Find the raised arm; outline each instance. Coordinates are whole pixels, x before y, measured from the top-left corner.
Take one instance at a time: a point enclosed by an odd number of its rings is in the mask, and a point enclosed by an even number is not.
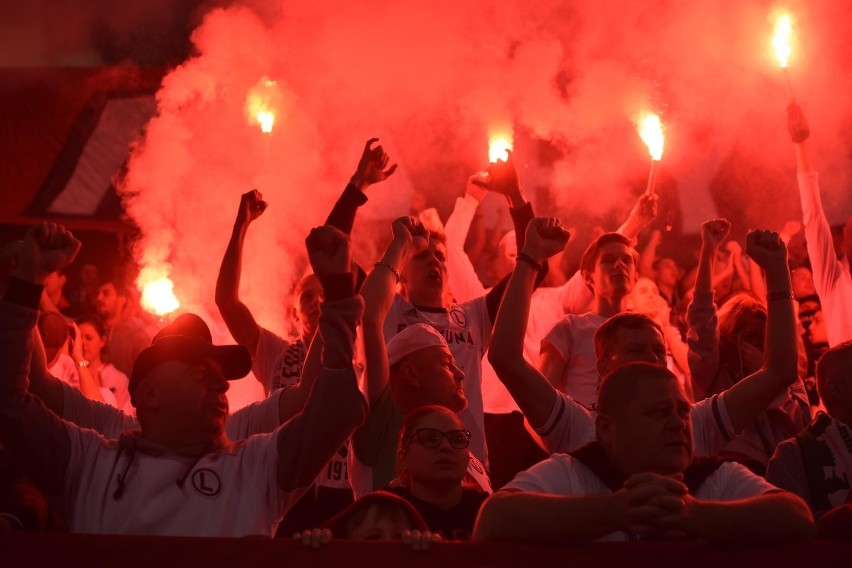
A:
[[[388,167],[389,157],[381,145],[372,147],[379,138],[371,138],[366,142],[354,174],[330,213],[324,224],[335,227],[347,235],[351,234],[357,210],[362,205],[367,201],[366,191],[369,186],[383,181],[390,177],[397,169],[396,163]]]
[[[654,221],[657,215],[659,198],[657,194],[651,194],[643,193],[637,200],[624,223],[615,231],[631,239],[636,239],[639,232],[640,231]]]
[[[30,361],[33,349],[33,333],[37,319],[37,308],[47,274],[70,264],[80,247],[80,242],[62,226],[51,223],[40,223],[27,231],[20,259],[10,280],[9,287],[0,306],[0,400],[0,440],[22,464],[30,475],[47,492],[58,492],[61,488],[67,465],[71,456],[70,441],[64,423],[28,392],[28,380]]]
[[[377,403],[389,381],[389,369],[383,327],[385,319],[393,301],[399,273],[412,254],[425,249],[428,244],[428,233],[420,222],[410,217],[402,217],[393,222],[393,238],[385,253],[366,279],[361,290],[365,305],[363,333],[366,367],[367,398],[371,406]]]
[[[244,240],[251,223],[262,215],[268,205],[262,198],[262,194],[256,190],[252,190],[242,195],[230,240],[221,264],[216,286],[215,301],[229,330],[237,343],[247,348],[253,357],[256,353],[259,335],[259,328],[250,310],[241,300],[239,296]]]
[[[712,267],[716,252],[729,233],[731,225],[726,219],[716,219],[705,222],[702,226],[702,241],[693,300],[688,309],[687,316],[688,329],[687,337],[689,370],[692,378],[695,401],[699,401],[707,397],[712,386],[720,364],[718,321],[716,314],[716,308],[713,302]]]
[[[287,491],[311,484],[320,471],[351,434],[363,421],[366,414],[366,404],[359,390],[352,363],[356,329],[363,312],[363,300],[355,292],[355,273],[351,271],[351,255],[348,237],[336,228],[324,226],[312,231],[306,241],[310,261],[313,269],[323,286],[324,296],[319,323],[319,332],[323,338],[322,368],[302,412],[284,425],[278,432],[278,478],[281,489]]]
[[[749,231],[746,243],[747,253],[765,272],[768,291],[767,296],[767,317],[763,367],[722,393],[733,428],[738,433],[771,404],[773,400],[781,394],[797,380],[797,330],[793,295],[787,261],[787,248],[776,232],[764,231]]]
[[[464,196],[456,199],[455,206],[444,226],[444,232],[447,239],[447,246],[448,282],[456,301],[461,302],[471,300],[484,294],[485,289],[476,273],[471,260],[464,250],[465,241],[476,211],[481,201],[487,193],[486,189],[472,182],[478,179],[485,179],[485,174],[480,173],[472,175],[468,180]]]
[[[471,180],[476,184],[491,191],[504,195],[508,202],[515,232],[516,244],[516,249],[521,252],[524,248],[527,228],[533,217],[532,205],[527,201],[516,170],[512,152],[507,150],[507,159],[490,163],[487,169],[487,179]],[[509,279],[508,274],[486,294],[486,304],[490,320],[494,322]],[[549,265],[545,262],[535,281],[535,286],[539,286],[548,273]]]
[[[564,249],[570,236],[558,219],[535,219],[528,225],[525,246],[509,280],[505,295],[498,312],[493,332],[488,358],[495,371],[533,427],[542,426],[549,417],[555,403],[557,394],[554,388],[538,370],[527,362],[523,355],[523,345],[526,332],[532,294],[540,269],[549,257]]]

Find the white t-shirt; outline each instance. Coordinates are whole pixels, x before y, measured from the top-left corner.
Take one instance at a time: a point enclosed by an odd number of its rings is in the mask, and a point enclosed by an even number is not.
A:
[[[127,376],[111,364],[106,364],[101,367],[100,372],[100,377],[101,387],[109,390],[115,397],[117,408],[128,414],[135,414],[135,410],[130,402],[129,385],[129,380]]]
[[[122,432],[140,429],[139,424],[135,418],[110,405],[89,399],[69,385],[62,383],[64,405],[62,418],[83,428],[91,428],[107,439],[118,439]],[[282,391],[274,391],[267,399],[244,407],[231,414],[226,422],[225,429],[228,438],[233,441],[244,439],[255,434],[272,432],[280,425],[279,408],[279,398]]]
[[[518,474],[504,489],[569,496],[607,494],[611,492],[601,479],[582,463],[566,454],[555,454],[549,458]],[[725,461],[719,468],[709,475],[693,494],[698,499],[724,502],[740,500],[779,490],[740,464]],[[615,532],[597,539],[603,541],[626,541],[631,540],[627,532]]]
[[[597,401],[600,379],[596,364],[596,356],[593,339],[596,331],[607,319],[591,311],[581,315],[570,314],[556,324],[542,341],[542,352],[548,343],[559,353],[566,365],[563,375],[558,381],[557,388],[584,406],[591,409]]]
[[[461,304],[452,304],[449,310],[431,311],[424,311],[415,307],[398,294],[394,298],[383,327],[385,340],[388,341],[404,328],[415,323],[429,324],[444,336],[457,365],[465,374],[463,385],[468,407],[460,416],[472,434],[470,450],[481,462],[487,464],[487,456],[482,395],[482,358],[490,340],[492,326],[487,309],[485,295]]]
[[[80,386],[80,379],[76,364],[73,359],[68,355],[60,353],[53,365],[48,370],[49,373],[60,380],[64,384],[79,390]],[[120,408],[116,395],[110,387],[104,384],[100,388],[101,395],[104,403],[113,408]],[[128,407],[132,408],[129,404],[129,394],[128,397]],[[85,397],[80,393],[81,397]],[[115,370],[120,374],[120,371]]]
[[[547,450],[552,453],[567,453],[578,449],[595,440],[595,413],[588,410],[565,394],[557,391],[557,398],[549,418],[541,427],[535,428],[536,433],[540,436]],[[693,447],[695,456],[715,456],[729,441],[733,435],[733,429],[722,395],[715,395],[692,405],[690,412],[693,434]]]
[[[62,501],[68,504],[66,518],[70,531],[75,533],[144,534],[194,536],[274,536],[274,530],[287,508],[303,493],[304,489],[288,493],[280,490],[277,479],[278,459],[277,432],[254,436],[198,459],[182,457],[174,454],[155,455],[120,448],[117,441],[108,441],[96,433],[66,424],[71,452],[62,490]],[[118,497],[119,477],[124,479],[125,487]]]
[[[291,342],[284,339],[263,327],[259,327],[258,343],[253,359],[252,372],[262,385],[266,394],[277,389],[296,385],[300,381],[307,350],[301,338]]]

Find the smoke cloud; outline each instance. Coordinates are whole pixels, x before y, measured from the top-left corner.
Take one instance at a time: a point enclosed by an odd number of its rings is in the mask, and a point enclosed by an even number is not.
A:
[[[789,73],[795,93],[810,120],[827,209],[836,223],[850,213],[849,178],[850,104],[842,94],[848,92],[852,52],[844,43],[852,31],[852,5],[842,0],[819,2],[673,2],[669,0],[570,2],[552,0],[484,2],[382,0],[310,2],[248,0],[208,11],[191,37],[196,54],[168,74],[158,95],[159,113],[136,148],[122,189],[128,213],[143,230],[136,255],[141,264],[168,272],[184,305],[214,315],[214,282],[242,192],[257,187],[271,205],[251,228],[246,245],[241,294],[262,325],[284,333],[286,296],[304,264],[304,238],[311,227],[321,224],[355,167],[365,140],[376,135],[401,168],[391,180],[373,188],[356,230],[360,261],[369,266],[390,232],[387,224],[369,221],[404,214],[415,191],[445,215],[469,174],[486,167],[489,133],[514,128],[520,175],[542,211],[547,204],[536,186],[543,186],[568,223],[626,213],[644,184],[650,161],[634,125],[641,110],[660,113],[667,135],[660,182],[671,190],[663,193],[683,214],[683,230],[692,231],[706,218],[723,212],[741,223],[779,228],[785,219],[800,217],[794,174],[794,154],[785,129],[786,84],[769,47],[777,8],[793,13],[795,40]],[[273,132],[266,136],[245,114],[246,95],[265,76],[277,82],[283,100]]]

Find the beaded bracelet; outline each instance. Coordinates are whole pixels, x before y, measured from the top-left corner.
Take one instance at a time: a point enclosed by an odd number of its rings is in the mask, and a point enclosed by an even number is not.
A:
[[[381,261],[376,262],[374,266],[377,267],[383,267],[391,271],[395,276],[398,284],[400,280],[400,275],[397,269],[390,263],[385,261]]]
[[[522,252],[517,254],[516,260],[525,262],[537,269],[537,271],[541,273],[545,270],[545,266],[537,262],[530,256]]]

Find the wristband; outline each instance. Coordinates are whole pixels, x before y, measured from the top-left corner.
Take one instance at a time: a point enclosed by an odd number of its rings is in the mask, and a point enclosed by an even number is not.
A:
[[[545,270],[545,266],[537,262],[530,256],[525,253],[521,252],[517,254],[516,260],[525,262],[529,264],[535,268],[540,273]]]
[[[773,291],[767,293],[766,298],[767,301],[780,300],[795,299],[795,294],[791,291]]]
[[[391,263],[381,260],[375,263],[374,267],[381,267],[385,268],[393,273],[396,278],[397,283],[401,282],[400,281],[400,275],[397,269]]]

